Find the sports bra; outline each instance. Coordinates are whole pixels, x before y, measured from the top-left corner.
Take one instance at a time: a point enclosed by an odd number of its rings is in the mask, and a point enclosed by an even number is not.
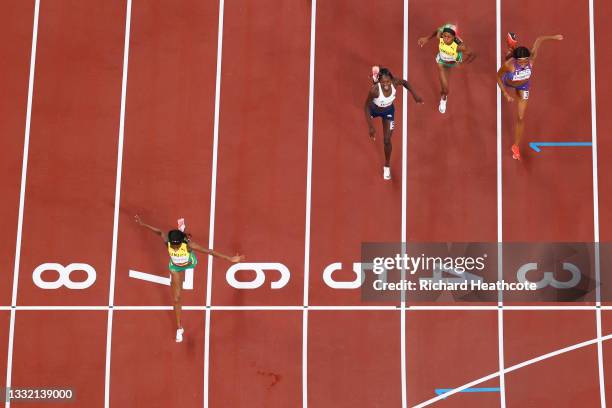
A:
[[[188,248],[187,243],[182,243],[180,247],[176,250],[172,248],[170,242],[167,245],[169,255],[173,264],[177,266],[187,266],[190,262],[190,253]]]
[[[439,40],[439,55],[441,60],[445,62],[456,62],[458,58],[459,53],[458,48],[459,44],[454,40],[450,45],[446,44],[441,37]]]
[[[516,61],[513,61],[514,68],[513,72],[508,73],[508,79],[512,81],[521,81],[528,80],[531,75],[531,63],[529,63],[523,67],[519,65]]]
[[[387,97],[384,94],[381,86],[378,82],[379,96],[373,99],[373,103],[377,106],[381,108],[387,107],[391,105],[392,105],[396,95],[396,91],[395,87],[391,84],[391,95]]]

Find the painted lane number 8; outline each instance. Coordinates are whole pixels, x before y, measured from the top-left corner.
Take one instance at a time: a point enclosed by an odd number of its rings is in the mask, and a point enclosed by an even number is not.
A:
[[[45,263],[40,265],[33,271],[32,278],[35,285],[43,289],[57,289],[63,286],[69,289],[86,289],[93,285],[96,279],[96,271],[91,265],[82,263],[73,263],[66,266],[56,263]],[[84,271],[87,275],[87,279],[83,281],[71,281],[71,274],[76,271]],[[59,279],[50,281],[43,279],[43,273],[48,271],[56,271],[59,275]]]

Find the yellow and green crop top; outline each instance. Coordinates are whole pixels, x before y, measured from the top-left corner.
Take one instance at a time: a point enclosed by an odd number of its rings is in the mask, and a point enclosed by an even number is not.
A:
[[[454,63],[460,60],[460,52],[458,49],[461,43],[461,41],[456,35],[454,41],[450,45],[445,43],[441,36],[439,39],[439,57],[441,61]],[[445,28],[450,28],[454,31],[456,30],[456,26],[450,24],[446,24],[437,30],[441,34]]]
[[[180,247],[177,249],[172,248],[170,242],[167,245],[169,255],[173,264],[177,266],[184,266],[188,265],[191,261],[191,254],[187,243],[182,243]]]

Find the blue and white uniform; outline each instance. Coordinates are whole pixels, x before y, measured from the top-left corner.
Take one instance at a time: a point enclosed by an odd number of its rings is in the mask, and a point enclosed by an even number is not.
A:
[[[390,121],[390,129],[393,130],[394,126],[394,117],[395,109],[393,103],[395,99],[396,95],[396,91],[395,87],[391,84],[391,93],[389,96],[385,96],[382,89],[380,83],[378,83],[378,97],[374,98],[370,107],[370,114],[372,118],[380,117],[386,120]]]

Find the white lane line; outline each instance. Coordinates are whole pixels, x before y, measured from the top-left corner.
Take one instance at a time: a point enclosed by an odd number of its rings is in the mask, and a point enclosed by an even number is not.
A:
[[[597,137],[596,86],[595,38],[594,15],[594,7],[593,0],[589,0],[589,22],[590,78],[591,114],[592,146],[592,167],[593,189],[594,238],[595,248],[594,254],[595,258],[596,298],[596,305],[601,307],[601,301],[600,284],[601,280],[600,267],[600,249],[599,244],[600,240],[599,221],[598,173]],[[601,407],[606,407],[605,382],[605,375],[603,357],[603,349],[602,344],[600,341],[597,346],[600,398]],[[596,317],[596,327],[598,338],[602,335],[601,309],[596,309],[595,313]]]
[[[209,248],[214,248],[215,216],[216,194],[218,153],[219,125],[219,120],[221,89],[222,57],[223,39],[224,5],[224,0],[220,0],[219,5],[218,27],[217,50],[215,97],[213,140],[212,170],[211,181],[211,191],[209,231]],[[208,255],[207,282],[205,324],[204,365],[204,408],[208,408],[209,404],[209,387],[210,353],[211,307],[212,287],[212,279],[213,257]]]
[[[316,43],[316,8],[317,4],[316,0],[312,0],[311,7],[309,78],[309,102],[307,140],[307,169],[306,192],[305,236],[304,263],[303,314],[302,341],[302,408],[308,407],[308,309],[305,307],[309,305],[309,284],[310,252],[311,214],[312,165],[313,126],[314,108],[315,55]]]
[[[497,230],[498,252],[498,281],[503,281],[503,250],[502,246],[503,238],[503,225],[502,164],[502,130],[501,107],[501,94],[500,89],[496,86],[496,119],[497,153]],[[498,306],[502,306],[498,309],[498,359],[499,369],[501,374],[499,378],[500,392],[500,404],[501,408],[505,408],[506,405],[504,365],[505,367],[504,346],[503,291],[498,291]],[[496,0],[496,69],[499,70],[501,63],[501,0]]]
[[[12,297],[11,305],[12,305],[10,320],[7,357],[6,380],[6,387],[11,387],[13,353],[16,311],[17,297],[22,235],[24,208],[29,148],[30,131],[35,72],[38,28],[40,4],[40,0],[35,1],[32,39],[27,104],[23,154],[18,219],[16,243],[13,280]],[[10,402],[5,402],[5,407],[10,408]]]
[[[594,339],[572,345],[531,359],[504,369],[504,374],[509,373],[544,360],[575,350],[612,339],[612,333],[603,337],[598,337]],[[420,408],[431,405],[441,400],[449,397],[466,389],[500,376],[500,372],[498,371],[453,389],[453,390],[414,406],[413,408]]]
[[[106,353],[105,362],[105,400],[104,404],[105,408],[110,407],[110,375],[111,365],[112,331],[114,296],[116,269],[119,212],[120,204],[124,137],[126,98],[128,74],[129,52],[132,0],[127,0],[126,9],[124,43],[123,65],[121,95],[118,145],[114,211],[113,226],[112,249],[110,270],[109,293],[109,307],[107,321]]]
[[[408,96],[406,90],[402,94],[402,177],[401,232],[401,239],[402,255],[406,254],[407,230],[407,151],[408,135],[407,110]],[[402,408],[407,408],[407,371],[406,338],[406,294],[403,290],[401,293],[400,314],[400,352],[401,388]],[[403,5],[403,67],[402,78],[408,81],[408,7],[409,3],[408,0],[404,0]],[[401,269],[401,278],[402,282],[405,278],[405,269]]]

